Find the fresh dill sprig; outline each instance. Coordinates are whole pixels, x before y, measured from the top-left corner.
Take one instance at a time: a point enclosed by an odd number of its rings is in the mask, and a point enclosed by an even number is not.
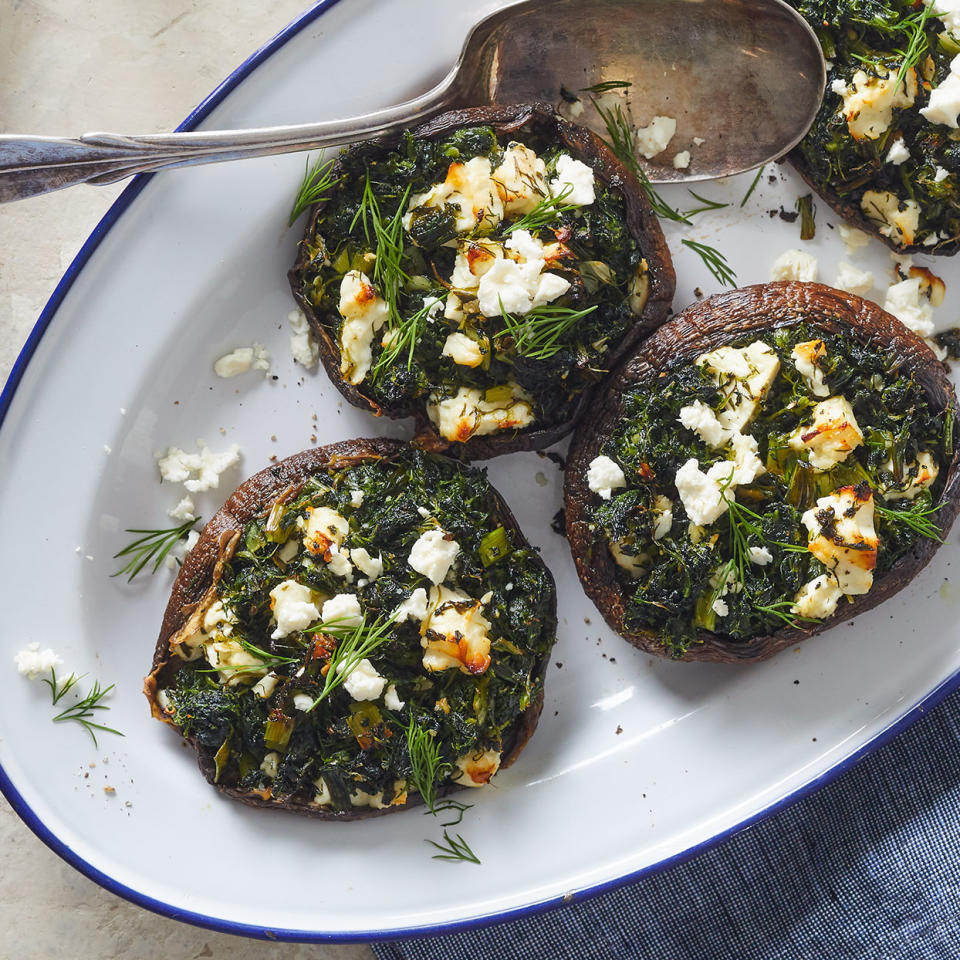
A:
[[[434,815],[439,815],[443,813],[452,812],[456,813],[456,819],[440,824],[444,827],[455,826],[461,823],[465,812],[472,808],[472,804],[467,804],[451,798],[445,798],[437,803],[432,810],[428,812]]]
[[[589,87],[581,88],[581,92],[586,92],[596,94],[601,94],[616,89],[625,89],[631,87],[632,83],[627,81],[613,80],[598,83]]]
[[[704,212],[721,209],[730,206],[730,203],[715,201],[704,197],[692,190],[687,189],[689,193],[703,205],[683,212],[684,216],[688,218]]]
[[[385,619],[379,617],[368,627],[366,613],[360,623],[354,626],[339,625],[332,621],[320,624],[308,632],[313,633],[327,633],[340,639],[328,662],[323,688],[306,712],[310,712],[331,693],[340,687],[361,661],[385,643],[393,639],[392,627],[396,616],[395,613]]]
[[[936,4],[932,2],[924,6],[922,10],[911,16],[904,19],[897,25],[897,29],[907,34],[909,38],[906,50],[902,51],[903,59],[896,77],[895,90],[904,82],[908,70],[916,66],[928,47],[928,40],[925,29],[927,21]]]
[[[187,521],[176,527],[164,529],[141,529],[127,528],[125,532],[144,535],[137,539],[114,555],[114,559],[125,557],[131,557],[122,568],[111,575],[113,577],[128,573],[128,582],[132,581],[135,577],[150,561],[154,560],[152,573],[156,573],[170,551],[178,541],[186,536],[197,521],[192,519]]]
[[[322,151],[311,168],[308,157],[303,178],[294,200],[289,216],[288,225],[292,226],[301,214],[312,205],[325,198],[329,191],[340,181],[331,175],[334,164],[333,159],[324,163]]]
[[[387,342],[371,371],[371,377],[375,382],[385,369],[390,367],[399,355],[405,352],[407,356],[406,365],[407,369],[411,369],[415,349],[431,312],[438,302],[446,301],[447,292],[438,297],[431,298],[417,311],[408,317],[400,317],[395,325],[388,327]]]
[[[798,198],[795,204],[795,208],[800,215],[801,223],[801,240],[807,240],[812,239],[815,235],[815,223],[816,207],[813,201],[812,194],[808,194]]]
[[[360,204],[350,225],[350,231],[354,229],[359,220],[362,224],[365,240],[374,248],[375,258],[373,279],[389,309],[388,328],[395,329],[402,323],[398,304],[401,287],[409,279],[401,265],[404,254],[403,229],[402,221],[411,189],[408,185],[393,216],[385,219],[373,189],[368,171],[366,175]]]
[[[476,864],[481,864],[480,860],[459,833],[455,837],[451,837],[445,828],[443,834],[445,845],[429,839],[425,841],[441,852],[431,857],[438,860],[470,862]]]
[[[410,778],[415,788],[421,795],[431,814],[436,814],[436,793],[438,782],[443,776],[448,765],[441,760],[439,753],[439,746],[433,733],[420,727],[411,716],[405,732],[411,767]]]
[[[756,175],[749,188],[740,202],[739,206],[743,208],[755,190],[765,169],[765,165],[762,165],[757,171]]]
[[[802,623],[820,623],[818,619],[791,612],[795,605],[792,601],[779,601],[779,602],[767,605],[755,604],[754,609],[758,612],[777,618],[789,626],[799,629]]]
[[[681,243],[691,249],[702,259],[706,267],[721,285],[736,286],[736,273],[730,266],[724,255],[715,248],[689,239],[683,238]]]
[[[197,673],[210,673],[229,672],[230,675],[273,670],[277,667],[292,663],[299,663],[301,658],[281,656],[262,649],[249,641],[241,638],[239,642],[243,649],[260,659],[260,663],[254,664],[230,665],[222,668],[212,667],[208,669],[198,669]]]
[[[532,210],[504,228],[502,232],[504,237],[519,229],[527,230],[532,233],[542,229],[562,215],[577,209],[577,205],[564,202],[573,190],[572,184],[566,184],[559,193],[543,197]]]
[[[500,309],[505,329],[496,333],[495,339],[511,335],[517,353],[530,359],[545,360],[557,354],[564,346],[562,339],[580,320],[598,309],[598,304],[581,310],[549,305],[537,307],[519,317],[515,317],[505,310],[501,300]]]
[[[942,531],[930,518],[941,509],[943,504],[932,507],[925,506],[923,502],[913,503],[908,510],[894,510],[875,503],[875,512],[890,522],[902,524],[915,533],[923,537],[935,540],[942,543]]]
[[[125,736],[119,730],[94,722],[90,718],[97,716],[96,711],[110,710],[109,706],[99,702],[114,689],[114,683],[102,689],[98,681],[95,681],[92,689],[88,694],[63,710],[51,719],[56,723],[72,721],[77,722],[87,730],[96,746],[98,746],[95,731],[107,732],[120,736]],[[58,682],[54,667],[51,667],[51,678],[41,678],[49,686],[52,696],[52,705],[57,705],[76,685],[85,675],[70,674],[64,681]]]

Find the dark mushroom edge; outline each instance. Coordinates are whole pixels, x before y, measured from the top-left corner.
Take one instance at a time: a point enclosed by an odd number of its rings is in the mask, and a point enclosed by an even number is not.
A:
[[[808,133],[788,157],[800,174],[841,217],[902,253],[921,252],[953,256],[960,248],[960,144],[956,139],[957,109],[938,102],[944,96],[953,101],[959,81],[950,66],[960,51],[960,40],[949,33],[939,18],[931,15],[920,28],[918,5],[910,0],[787,0],[808,21],[819,38],[828,66],[826,90],[821,108]],[[918,61],[906,70],[898,85],[905,50],[914,31],[924,46]]]
[[[202,532],[175,581],[145,688],[154,716],[176,728],[197,752],[202,774],[221,791],[248,804],[285,809],[327,819],[355,819],[404,809],[423,802],[415,784],[438,796],[465,786],[481,786],[515,759],[535,729],[543,701],[543,678],[556,635],[556,593],[553,578],[482,471],[395,440],[352,440],[299,453],[255,475],[236,490]],[[438,754],[430,779],[412,772],[410,737],[431,738]]]
[[[923,341],[874,304],[818,284],[783,282],[755,286],[720,294],[687,308],[647,340],[604,388],[591,423],[575,432],[565,473],[566,529],[581,582],[609,625],[633,644],[653,654],[677,659],[740,662],[758,660],[868,609],[900,590],[929,560],[952,525],[958,509],[958,457],[954,442],[956,398],[941,365]]]
[[[446,113],[396,139],[364,142],[340,154],[332,173],[336,187],[312,209],[290,278],[293,294],[315,334],[327,373],[350,403],[381,416],[415,418],[419,445],[437,451],[452,447],[467,458],[480,459],[511,451],[546,447],[567,433],[588,404],[592,388],[634,345],[667,319],[676,279],[666,242],[641,186],[592,132],[561,119],[548,104],[478,107]]]

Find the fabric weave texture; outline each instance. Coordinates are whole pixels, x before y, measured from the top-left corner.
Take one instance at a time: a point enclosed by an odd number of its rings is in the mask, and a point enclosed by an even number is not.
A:
[[[825,787],[694,858],[609,892],[555,910],[476,930],[372,946],[378,960],[700,960],[956,960],[960,955],[960,690],[904,732]]]

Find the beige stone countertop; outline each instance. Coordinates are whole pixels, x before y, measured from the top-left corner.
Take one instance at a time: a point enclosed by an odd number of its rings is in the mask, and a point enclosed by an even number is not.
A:
[[[0,0],[0,132],[71,136],[93,129],[135,133],[172,130],[229,72],[310,4],[306,0],[61,0]],[[0,956],[24,960],[110,960],[225,958],[240,960],[368,960],[373,954],[363,945],[331,946],[263,943],[196,928],[151,913],[112,895],[80,875],[42,844],[0,798]],[[0,382],[4,382],[15,359],[53,289],[87,237],[123,187],[79,187],[0,208]]]

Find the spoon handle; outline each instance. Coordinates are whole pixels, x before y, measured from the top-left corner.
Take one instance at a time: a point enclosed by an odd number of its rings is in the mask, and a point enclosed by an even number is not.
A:
[[[233,160],[326,147],[399,132],[442,111],[447,106],[451,75],[424,95],[402,104],[353,118],[298,125],[239,130],[189,132],[132,136],[107,133],[87,133],[77,139],[0,135],[0,203],[18,200],[85,182],[102,186],[140,173],[181,166]]]

